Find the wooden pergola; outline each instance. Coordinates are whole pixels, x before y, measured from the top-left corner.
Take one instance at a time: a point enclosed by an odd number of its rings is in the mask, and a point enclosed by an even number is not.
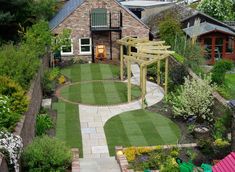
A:
[[[174,53],[173,51],[169,51],[170,46],[168,46],[164,45],[165,41],[149,41],[148,38],[139,38],[125,37],[117,41],[120,46],[120,76],[121,80],[123,80],[123,76],[124,60],[127,64],[128,88],[128,102],[132,101],[131,100],[131,62],[137,63],[140,67],[140,85],[142,92],[141,96],[142,98],[142,108],[144,108],[145,99],[146,91],[146,83],[147,67],[152,64],[157,63],[157,75],[158,73],[157,82],[159,86],[160,84],[160,68],[161,60],[165,60],[165,81],[164,86],[165,94],[167,94],[168,74],[168,58],[170,54]],[[124,46],[126,46],[127,50],[127,54],[125,56],[123,53]],[[135,47],[137,50],[137,52],[131,52],[131,47]]]

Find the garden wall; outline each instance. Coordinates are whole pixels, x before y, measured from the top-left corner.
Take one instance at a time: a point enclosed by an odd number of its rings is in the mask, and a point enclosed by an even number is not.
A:
[[[6,160],[5,160],[3,155],[0,153],[0,172],[8,172],[8,168]]]
[[[29,104],[28,109],[23,118],[17,125],[15,129],[15,134],[22,136],[24,147],[28,145],[33,139],[35,135],[35,130],[36,116],[38,113],[40,109],[43,96],[42,93],[41,81],[43,74],[44,70],[48,68],[49,64],[49,54],[47,54],[42,58],[42,62],[40,67],[35,77],[31,82],[31,85],[27,95],[28,95],[29,100]]]

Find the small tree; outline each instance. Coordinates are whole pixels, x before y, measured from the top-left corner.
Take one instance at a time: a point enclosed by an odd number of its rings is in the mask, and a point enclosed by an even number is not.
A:
[[[225,75],[227,71],[231,70],[233,66],[233,63],[231,61],[225,60],[221,60],[217,62],[216,63],[213,68],[212,71],[212,81],[219,85],[223,84],[225,79]]]
[[[183,35],[183,33],[181,29],[181,25],[179,21],[178,20],[173,18],[172,16],[168,15],[167,15],[165,19],[159,23],[159,31],[161,39],[166,41],[166,43],[172,46],[174,45],[175,39],[177,35]]]
[[[205,120],[207,121],[211,121],[212,119],[212,113],[211,108],[213,104],[213,98],[212,94],[214,90],[215,86],[214,85],[210,85],[211,81],[211,77],[205,77],[205,79],[194,79],[190,80],[189,78],[185,78],[185,83],[178,89],[177,93],[172,93],[172,98],[170,102],[173,106],[173,110],[174,116],[181,116],[185,118],[186,119],[191,116],[195,116],[197,117],[197,121],[201,123]]]
[[[219,20],[223,21],[230,20],[234,19],[234,13],[233,4],[232,0],[202,0],[198,6],[197,8],[198,10],[203,12]]]

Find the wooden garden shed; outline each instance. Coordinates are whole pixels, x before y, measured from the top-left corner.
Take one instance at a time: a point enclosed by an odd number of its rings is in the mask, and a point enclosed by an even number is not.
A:
[[[189,17],[188,17],[181,21],[182,25],[184,29],[183,30],[189,38],[197,37],[197,39],[200,43],[204,50],[204,55],[208,64],[214,64],[217,60],[222,59],[226,59],[235,61],[235,29],[222,22],[217,20],[212,17],[205,14],[201,12],[195,12],[194,14]],[[195,21],[199,21],[199,25],[195,25]]]

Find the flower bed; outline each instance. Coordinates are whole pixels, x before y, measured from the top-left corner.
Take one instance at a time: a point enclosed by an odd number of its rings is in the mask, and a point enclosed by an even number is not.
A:
[[[116,158],[120,166],[122,172],[142,171],[147,170],[151,170],[152,172],[156,171],[167,172],[171,171],[172,172],[176,171],[178,172],[179,168],[175,160],[176,157],[178,157],[180,148],[187,148],[196,147],[197,145],[193,143],[194,144],[173,145],[156,146],[146,147],[130,147],[128,148],[116,147]]]

